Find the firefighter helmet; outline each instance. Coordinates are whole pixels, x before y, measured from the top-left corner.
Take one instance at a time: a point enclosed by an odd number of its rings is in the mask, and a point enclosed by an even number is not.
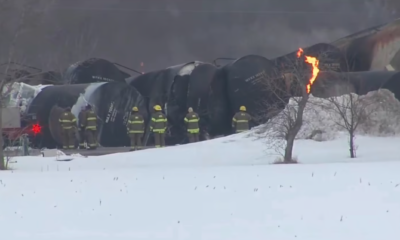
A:
[[[138,110],[139,109],[135,106],[132,108],[132,112],[133,111],[137,112]]]
[[[246,107],[244,106],[240,106],[239,110],[242,111],[246,111]]]
[[[189,114],[191,112],[193,112],[193,108],[191,107],[189,107],[188,110]]]
[[[159,111],[163,110],[162,109],[160,105],[155,105],[154,108],[154,110]]]

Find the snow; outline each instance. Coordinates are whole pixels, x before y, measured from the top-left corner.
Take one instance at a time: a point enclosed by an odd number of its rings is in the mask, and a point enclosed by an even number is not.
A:
[[[177,75],[181,76],[190,75],[195,68],[200,64],[203,63],[199,61],[195,61],[186,64],[182,64],[169,67],[167,68],[169,69],[178,68],[176,67],[181,67],[181,68],[177,74]]]
[[[399,137],[378,137],[358,136],[356,140],[358,147],[358,159],[349,159],[346,135],[341,134],[333,141],[319,142],[308,140],[297,140],[294,152],[302,164],[292,165],[270,165],[276,158],[275,153],[265,149],[263,141],[252,138],[244,133],[194,144],[85,158],[75,157],[71,162],[57,162],[55,157],[18,157],[11,165],[14,170],[0,173],[0,224],[3,228],[2,239],[13,240],[18,239],[45,240],[72,239],[76,240],[105,239],[197,240],[202,239],[217,240],[269,239],[286,240],[355,240],[397,239],[400,233],[398,222],[400,218],[400,160],[397,156]]]
[[[365,106],[365,112],[368,117],[359,123],[357,130],[359,134],[374,136],[400,136],[400,103],[395,97],[393,93],[385,89],[371,92],[366,95],[360,96],[360,100],[369,102],[362,105]],[[332,140],[336,138],[338,133],[346,130],[337,124],[343,122],[343,118],[335,111],[326,109],[334,109],[333,105],[329,100],[311,96],[306,106],[303,117],[303,125],[297,137],[299,139],[306,139],[310,137],[315,130],[323,132],[317,135],[314,139],[325,140]],[[287,123],[287,117],[289,113],[293,114],[297,107],[298,100],[292,98],[286,106],[286,108],[271,121],[263,126],[258,127],[258,133],[265,134],[281,135],[280,133],[284,128]],[[336,103],[344,102],[343,106],[349,105],[348,94],[335,98]],[[355,100],[358,96],[353,94]],[[350,119],[349,115],[346,119]],[[359,107],[362,104],[358,103]]]
[[[93,105],[94,104],[90,102],[90,98],[95,91],[101,86],[107,83],[108,82],[100,82],[96,83],[91,83],[85,90],[84,94],[80,94],[80,95],[76,102],[71,109],[71,111],[75,116],[78,119],[79,112],[81,111],[82,107],[84,107],[89,103]]]

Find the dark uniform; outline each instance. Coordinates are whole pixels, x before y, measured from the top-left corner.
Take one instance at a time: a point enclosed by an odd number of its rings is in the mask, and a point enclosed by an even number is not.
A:
[[[79,113],[78,117],[79,125],[79,146],[80,148],[84,148],[86,139],[85,138],[85,127],[87,127],[83,124],[86,122],[86,109],[82,109]]]
[[[249,130],[250,129],[250,125],[249,122],[251,121],[251,117],[248,113],[244,112],[246,111],[246,108],[243,106],[240,107],[240,112],[236,113],[233,118],[232,121],[232,126],[234,129],[236,134],[237,133],[238,133]]]
[[[75,116],[71,113],[70,108],[67,108],[65,112],[61,114],[59,121],[61,126],[62,134],[62,144],[64,149],[70,148],[71,149],[75,148],[75,138],[76,120]]]
[[[199,125],[199,121],[200,119],[197,113],[193,112],[190,108],[189,112],[184,119],[185,123],[186,123],[188,136],[190,144],[191,143],[200,141],[199,140],[199,131],[200,133]]]
[[[145,127],[144,120],[143,116],[139,113],[137,107],[134,107],[131,115],[128,122],[128,133],[130,138],[131,146],[131,150],[138,150],[142,148],[142,139],[144,132]]]
[[[165,146],[165,132],[167,128],[167,120],[166,116],[160,111],[162,110],[160,106],[156,105],[154,108],[155,111],[152,115],[150,128],[154,136],[155,144],[156,148]]]

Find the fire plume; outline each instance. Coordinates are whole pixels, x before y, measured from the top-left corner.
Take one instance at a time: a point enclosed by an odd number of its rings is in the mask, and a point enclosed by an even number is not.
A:
[[[310,93],[312,84],[314,83],[320,71],[319,66],[319,61],[317,58],[305,55],[305,62],[309,63],[312,67],[312,75],[310,79],[309,78],[309,82],[306,86],[307,93]],[[300,58],[304,52],[305,51],[301,48],[300,47],[297,53],[297,57]]]

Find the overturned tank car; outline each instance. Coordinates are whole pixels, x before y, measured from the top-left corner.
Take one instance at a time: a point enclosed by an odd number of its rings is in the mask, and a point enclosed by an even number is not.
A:
[[[114,64],[104,59],[96,58],[91,58],[84,61],[81,61],[73,64],[67,68],[64,74],[63,79],[64,84],[85,84],[97,82],[125,82],[125,78],[130,77],[126,73],[122,71]]]
[[[273,62],[266,58],[256,55],[247,55],[227,64],[218,70],[217,76],[225,80],[225,86],[221,86],[224,90],[227,96],[228,108],[225,110],[217,110],[224,113],[223,116],[226,116],[225,121],[219,128],[224,130],[226,134],[231,132],[231,120],[233,116],[239,109],[242,105],[246,107],[248,112],[254,117],[253,125],[261,124],[266,122],[273,112],[277,112],[284,108],[290,98],[283,96],[280,91],[284,88],[284,82],[282,76],[277,70]]]
[[[129,146],[129,139],[127,135],[127,123],[131,110],[133,106],[139,106],[144,117],[148,121],[148,115],[144,108],[145,103],[143,98],[136,90],[125,83],[114,82],[104,83],[81,84],[54,86],[48,86],[42,89],[30,103],[27,110],[28,114],[36,114],[38,123],[42,126],[42,133],[36,136],[32,142],[35,147],[45,148],[52,148],[61,146],[61,129],[59,123],[59,117],[65,107],[72,107],[72,112],[78,119],[78,115],[82,107],[88,103],[92,105],[95,112],[98,117],[98,141],[100,145],[106,147],[125,146]]]
[[[360,71],[376,71],[387,70],[391,71],[396,70],[400,70],[400,63],[398,55],[400,50],[400,19],[393,20],[395,21],[366,29],[337,40],[331,43],[342,51],[348,63],[349,71],[357,72]]]
[[[341,73],[335,72],[320,72],[311,90],[312,94],[317,97],[325,98],[347,94],[351,93],[355,93],[359,95],[364,95],[371,91],[375,91],[382,88],[393,92],[396,98],[400,101],[400,72],[396,71],[366,71],[362,72],[345,72]]]
[[[193,107],[195,110],[200,112],[200,117],[206,113],[206,106],[201,101],[206,102],[206,95],[208,88],[203,86],[212,81],[213,71],[208,68],[215,69],[215,67],[209,64],[195,61],[171,67],[161,70],[147,73],[127,80],[129,84],[137,89],[146,100],[147,104],[146,108],[149,112],[153,112],[153,106],[158,105],[162,106],[164,111],[168,118],[169,124],[166,141],[168,145],[180,144],[186,142],[186,133],[184,120],[188,107]],[[150,136],[146,135],[145,142]]]
[[[348,71],[348,64],[346,61],[344,53],[337,47],[333,45],[325,43],[319,43],[303,49],[302,56],[307,56],[316,57],[319,61],[319,69],[322,71],[329,71],[344,72]],[[294,69],[302,68],[304,71],[311,72],[312,70],[311,66],[307,63],[305,61],[304,57],[300,58],[297,56],[298,50],[290,53],[272,60],[278,69],[283,73],[293,72]]]

